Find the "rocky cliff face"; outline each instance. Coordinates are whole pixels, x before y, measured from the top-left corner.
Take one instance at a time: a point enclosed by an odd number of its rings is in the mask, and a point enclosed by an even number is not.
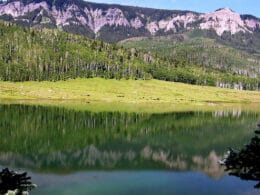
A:
[[[225,32],[229,32],[234,35],[239,32],[248,33],[252,33],[260,28],[260,19],[250,16],[242,16],[227,8],[221,9],[211,13],[202,14],[186,11],[177,11],[161,10],[114,5],[99,4],[91,3],[79,0],[67,0],[63,1],[59,0],[54,1],[52,0],[10,0],[6,2],[0,1],[0,18],[33,27],[49,27],[53,28],[57,27],[65,29],[69,31],[77,32],[77,28],[82,30],[78,33],[95,36],[104,36],[105,39],[114,33],[120,33],[125,35],[117,36],[121,39],[137,36],[165,34],[187,31],[194,29],[213,30],[220,36]]]

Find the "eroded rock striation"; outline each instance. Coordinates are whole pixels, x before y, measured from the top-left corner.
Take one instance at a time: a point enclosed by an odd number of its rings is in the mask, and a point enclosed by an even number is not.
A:
[[[106,37],[102,35],[108,33],[112,34],[116,32],[124,35],[117,39],[123,39],[131,37],[136,37],[146,35],[157,35],[182,32],[195,29],[208,30],[214,30],[219,37],[225,32],[231,33],[232,35],[240,32],[245,33],[252,33],[260,28],[260,19],[247,15],[240,15],[228,8],[219,9],[214,12],[203,14],[190,11],[177,11],[153,9],[116,5],[90,3],[80,0],[67,0],[63,1],[59,0],[8,0],[10,1],[0,2],[0,18],[32,27],[39,27],[62,28],[74,32],[76,28],[81,29],[79,33],[88,35]]]

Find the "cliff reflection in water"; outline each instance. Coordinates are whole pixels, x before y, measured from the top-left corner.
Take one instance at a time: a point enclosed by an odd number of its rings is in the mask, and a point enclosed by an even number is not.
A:
[[[222,151],[225,151],[227,145],[239,146],[247,140],[252,132],[248,131],[248,127],[253,126],[260,117],[259,113],[244,112],[240,110],[228,112],[190,112],[155,114],[104,112],[97,113],[88,111],[78,111],[55,107],[16,105],[0,105],[0,165],[21,167],[33,170],[57,172],[71,172],[79,170],[108,170],[123,169],[127,170],[134,169],[157,169],[181,171],[197,170],[202,171],[215,178],[222,176],[224,172],[217,162],[223,157]]]

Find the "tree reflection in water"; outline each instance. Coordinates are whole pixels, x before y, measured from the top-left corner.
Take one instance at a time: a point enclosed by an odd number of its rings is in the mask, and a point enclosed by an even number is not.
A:
[[[230,148],[227,155],[220,163],[226,167],[226,169],[225,169],[229,174],[230,175],[234,176],[239,177],[243,180],[249,180],[258,181],[258,184],[254,186],[256,187],[254,188],[260,188],[260,137],[259,139],[260,131],[259,130],[255,131],[255,135],[256,134],[251,140],[249,144],[245,145],[246,146],[239,151],[233,150],[235,149]],[[259,128],[260,124],[257,125]]]
[[[27,174],[26,172],[22,173],[18,173],[13,171],[11,171],[7,168],[5,169],[3,169],[0,173],[0,194],[15,194],[19,195],[26,194],[30,191],[36,187],[36,185],[31,183],[31,177],[27,176]]]

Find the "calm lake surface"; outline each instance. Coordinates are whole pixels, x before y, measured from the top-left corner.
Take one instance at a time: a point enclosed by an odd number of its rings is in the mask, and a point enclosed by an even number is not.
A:
[[[253,188],[255,182],[242,181],[238,178],[227,176],[222,167],[218,165],[218,160],[222,159],[228,147],[240,148],[253,137],[256,124],[260,119],[260,111],[250,111],[240,108],[227,109],[212,111],[192,111],[163,113],[105,112],[98,112],[67,109],[62,107],[40,106],[32,106],[20,104],[14,105],[0,104],[0,168],[9,167],[16,170],[27,171],[38,188],[29,194],[55,195],[60,194],[75,194],[79,195],[92,194],[259,194],[260,191]]]

